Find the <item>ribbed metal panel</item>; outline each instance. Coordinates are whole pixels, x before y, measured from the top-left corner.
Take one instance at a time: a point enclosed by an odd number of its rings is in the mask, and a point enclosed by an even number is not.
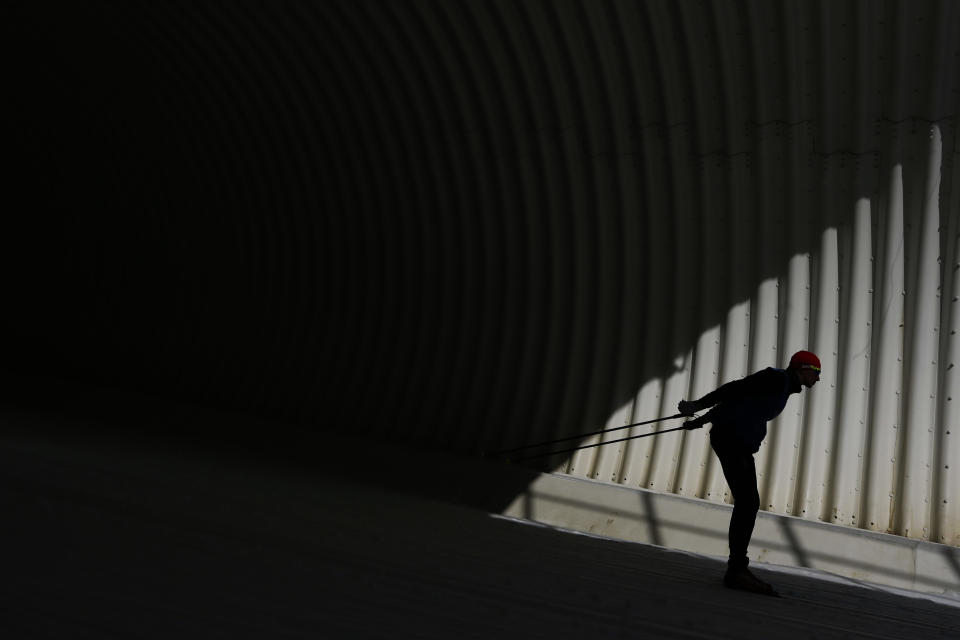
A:
[[[807,8],[798,4],[750,3],[735,8],[687,3],[616,4],[617,24],[657,24],[657,30],[634,28],[659,70],[647,95],[649,111],[670,124],[626,151],[584,127],[595,148],[636,155],[633,179],[643,186],[646,268],[638,293],[648,302],[643,308],[644,371],[655,371],[657,355],[674,363],[675,372],[643,379],[633,398],[585,431],[673,413],[677,399],[702,395],[719,384],[768,365],[783,366],[791,351],[809,347],[819,353],[826,369],[820,386],[789,403],[757,457],[763,505],[767,510],[956,544],[957,535],[949,485],[951,395],[956,393],[949,334],[938,329],[950,317],[949,300],[937,293],[956,279],[939,264],[956,264],[956,240],[949,235],[958,211],[942,173],[953,165],[944,155],[944,126],[954,138],[956,102],[956,79],[949,83],[953,103],[940,86],[923,85],[915,62],[956,67],[955,56],[922,23],[935,19],[957,26],[954,7],[922,4],[917,14],[898,4]],[[730,499],[702,432],[638,440],[577,452],[557,468],[564,472],[715,500]],[[583,18],[579,31],[568,23],[561,42],[602,41],[588,30],[602,18]],[[590,71],[571,67],[568,82],[589,84]],[[604,108],[616,114],[623,96],[610,92]],[[632,139],[613,117],[614,139]],[[573,12],[595,13],[589,5],[564,5]],[[623,85],[606,67],[606,87]],[[887,73],[879,71],[881,59],[892,57]],[[610,63],[621,73],[630,63]],[[647,212],[670,210],[666,218]],[[591,168],[598,183],[602,167]]]
[[[221,406],[461,452],[505,448],[673,414],[677,403],[768,365],[783,366],[797,348],[814,349],[825,365],[821,384],[789,402],[757,457],[763,509],[960,545],[960,335],[960,165],[957,141],[960,88],[960,2],[903,0],[869,2],[612,0],[239,2],[168,2],[18,7],[16,25],[32,39],[18,44],[39,69],[13,93],[34,164],[64,163],[59,173],[82,191],[52,198],[49,211],[85,211],[64,223],[50,276],[2,319],[11,348],[50,340],[50,360],[90,380],[136,384]],[[730,499],[704,431],[675,433],[585,450],[545,463],[566,473],[717,501]],[[40,111],[25,100],[37,94],[49,98]],[[45,362],[21,346],[21,363]]]
[[[839,226],[824,229],[813,252],[785,258],[781,276],[761,282],[749,300],[731,306],[721,326],[704,331],[689,352],[677,352],[677,373],[645,383],[630,406],[621,407],[602,427],[673,413],[674,399],[697,397],[719,384],[768,365],[782,365],[792,350],[808,347],[820,353],[825,371],[821,385],[790,402],[783,415],[771,423],[770,435],[757,457],[764,509],[927,539],[936,527],[939,541],[956,544],[956,521],[951,466],[958,464],[951,427],[956,425],[956,249],[957,197],[940,189],[941,169],[957,171],[943,162],[941,129],[927,124],[910,142],[923,162],[887,168],[887,183],[873,195],[849,203],[850,213]],[[563,471],[715,500],[727,497],[701,432],[644,440],[576,453]],[[940,332],[941,321],[952,329]],[[941,297],[942,287],[954,293]]]

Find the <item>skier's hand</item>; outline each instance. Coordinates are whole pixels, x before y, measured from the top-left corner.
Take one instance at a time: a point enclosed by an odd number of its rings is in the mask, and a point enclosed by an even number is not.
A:
[[[689,401],[681,400],[678,404],[678,409],[679,413],[685,416],[690,416],[695,414],[700,408],[699,404],[695,401]]]
[[[687,430],[694,430],[700,428],[704,426],[703,418],[701,417],[682,423],[683,428]]]

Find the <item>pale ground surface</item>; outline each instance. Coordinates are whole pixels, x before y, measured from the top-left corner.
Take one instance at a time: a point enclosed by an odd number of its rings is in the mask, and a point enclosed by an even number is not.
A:
[[[203,454],[183,445],[137,445],[40,434],[21,425],[0,435],[0,506],[4,515],[2,603],[0,638],[23,638],[473,638],[960,638],[960,602],[863,584],[809,570],[757,567],[757,573],[775,584],[786,597],[777,599],[726,590],[720,584],[722,561],[713,558],[567,532],[501,517],[477,509],[361,483],[312,469],[252,461],[244,456]]]

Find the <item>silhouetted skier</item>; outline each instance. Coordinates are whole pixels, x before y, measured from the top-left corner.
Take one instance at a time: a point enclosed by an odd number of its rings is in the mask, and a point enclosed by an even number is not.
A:
[[[775,595],[773,588],[753,575],[748,569],[747,551],[759,508],[759,496],[753,454],[757,452],[767,432],[767,422],[781,413],[790,395],[801,391],[802,385],[811,388],[819,379],[821,366],[818,357],[809,351],[799,351],[793,355],[787,369],[768,368],[723,385],[696,401],[680,401],[677,406],[680,413],[687,415],[713,407],[707,414],[688,422],[692,429],[709,422],[713,424],[710,434],[711,445],[719,460],[734,501],[734,505],[729,527],[729,559],[723,583],[728,587]]]

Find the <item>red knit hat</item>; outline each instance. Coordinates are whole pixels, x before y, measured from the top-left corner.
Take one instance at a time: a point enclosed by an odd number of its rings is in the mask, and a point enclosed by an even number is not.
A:
[[[792,357],[789,364],[789,368],[806,368],[813,369],[819,372],[821,368],[821,364],[819,358],[812,352],[802,350],[795,353]]]

